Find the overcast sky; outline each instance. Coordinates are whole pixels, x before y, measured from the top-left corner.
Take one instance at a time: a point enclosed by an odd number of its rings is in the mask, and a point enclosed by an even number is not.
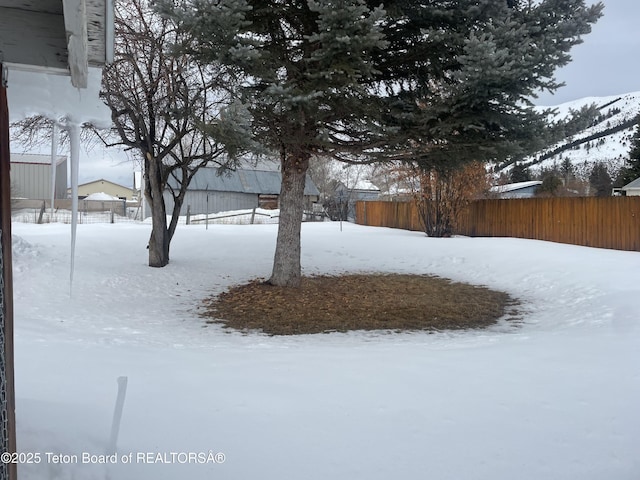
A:
[[[637,59],[640,54],[640,0],[602,0],[605,6],[604,15],[593,27],[592,32],[583,38],[584,42],[573,49],[571,53],[573,60],[569,65],[557,71],[557,79],[567,84],[554,94],[540,93],[539,98],[533,101],[538,105],[551,106],[586,97],[617,95],[632,92],[640,91],[640,63]],[[131,186],[133,171],[136,167],[123,153],[115,149],[106,149],[99,147],[94,149],[89,153],[83,152],[80,169],[80,183],[102,178]],[[9,98],[11,107],[11,97],[14,89],[9,89]],[[596,1],[589,0],[589,4]]]
[[[632,92],[640,91],[640,63],[638,59],[640,55],[640,0],[601,0],[605,6],[604,15],[594,26],[591,33],[583,37],[584,42],[573,49],[571,54],[573,59],[569,65],[557,71],[557,79],[567,84],[552,95],[546,93],[540,94],[535,103],[539,105],[552,106],[584,97],[617,95]],[[590,0],[589,4],[597,3]]]
[[[640,91],[640,63],[637,59],[640,55],[640,0],[601,0],[605,6],[604,15],[594,26],[591,33],[583,37],[584,42],[573,49],[571,53],[573,59],[569,65],[557,71],[557,79],[566,84],[553,95],[542,92],[534,102],[539,105],[551,106],[586,97],[608,96]],[[108,150],[95,153],[104,155],[103,161],[89,165],[85,161],[81,167],[81,175],[84,179],[104,177],[130,185],[134,165],[129,162],[123,162],[125,156]],[[589,0],[589,5],[597,2]]]

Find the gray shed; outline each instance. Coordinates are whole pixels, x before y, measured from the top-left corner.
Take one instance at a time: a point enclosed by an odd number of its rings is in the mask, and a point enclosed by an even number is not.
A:
[[[335,196],[338,197],[342,196],[343,198],[348,199],[353,202],[358,201],[375,201],[380,199],[380,189],[367,180],[361,180],[351,187],[346,186],[343,182],[339,182],[335,189]]]
[[[331,200],[328,207],[329,211],[333,219],[341,218],[351,221],[355,221],[356,212],[355,207],[357,201],[375,201],[380,199],[380,189],[368,180],[362,179],[353,183],[351,187],[346,186],[342,181],[338,182]],[[342,208],[342,213],[339,212]]]
[[[186,215],[188,206],[191,214],[202,214],[245,209],[257,207],[266,208],[278,208],[278,197],[280,193],[281,181],[281,175],[279,171],[272,171],[241,169],[225,172],[221,174],[218,168],[206,167],[200,169],[193,178],[188,188],[181,211],[181,215]],[[312,204],[319,199],[319,191],[308,175],[304,192],[305,198],[305,208],[310,210]],[[170,192],[165,192],[165,202],[168,214],[173,209],[173,200]],[[177,188],[177,180],[170,178],[169,184]]]
[[[23,198],[39,200],[49,200],[51,196],[52,181],[51,176],[51,155],[24,154],[11,154],[11,180],[12,196],[15,198]],[[67,197],[67,156],[57,156],[55,170],[55,198],[62,199]]]

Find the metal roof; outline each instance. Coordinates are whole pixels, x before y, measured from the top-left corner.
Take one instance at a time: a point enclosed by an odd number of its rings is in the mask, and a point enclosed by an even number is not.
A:
[[[50,165],[51,163],[51,155],[37,154],[20,154],[12,153],[10,159],[11,163],[35,164]],[[56,166],[66,161],[67,157],[63,155],[56,155]]]
[[[217,168],[205,167],[197,171],[187,189],[191,191],[212,191],[235,192],[258,194],[271,194],[276,195],[280,193],[281,179],[281,173],[277,171],[249,170],[240,169],[236,170],[229,170],[222,172]],[[307,174],[304,195],[313,196],[319,196],[319,191]],[[174,178],[170,177],[169,182],[173,187],[177,186],[177,182]]]
[[[505,193],[540,185],[544,182],[540,181],[525,181],[523,182],[519,182],[502,185],[498,185],[490,188],[490,191],[496,193]]]

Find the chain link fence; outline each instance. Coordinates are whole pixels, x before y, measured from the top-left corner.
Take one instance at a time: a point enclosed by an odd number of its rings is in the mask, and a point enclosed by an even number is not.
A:
[[[0,426],[2,438],[0,441],[2,443],[1,448],[1,452],[9,452],[9,423],[8,400],[7,363],[5,355],[5,331],[4,327],[5,319],[5,300],[4,296],[5,290],[4,279],[4,275],[0,273],[0,317],[1,322],[0,331]],[[9,463],[0,462],[0,480],[5,480],[9,479]],[[4,273],[4,259],[2,253],[2,235],[0,231],[0,271]]]
[[[142,220],[142,212],[139,204],[135,202],[128,202],[124,200],[105,201],[99,200],[79,200],[78,205],[77,220],[78,224],[101,223],[128,223]],[[27,200],[15,200],[12,205],[12,221],[24,223],[62,223],[71,224],[73,217],[70,200],[56,201],[54,211],[50,210],[50,202]]]

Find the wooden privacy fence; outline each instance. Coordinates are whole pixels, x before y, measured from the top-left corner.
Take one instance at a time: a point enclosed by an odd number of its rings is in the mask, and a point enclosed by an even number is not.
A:
[[[388,227],[408,230],[419,231],[423,230],[420,221],[415,203],[412,201],[356,201],[356,223],[363,225]]]
[[[640,197],[561,197],[555,198],[505,199],[480,200],[472,202],[459,218],[455,230],[455,234],[472,236],[512,237],[545,240],[586,246],[635,251],[640,251]],[[356,222],[363,225],[392,227],[418,231],[422,229],[414,202],[356,202]]]

